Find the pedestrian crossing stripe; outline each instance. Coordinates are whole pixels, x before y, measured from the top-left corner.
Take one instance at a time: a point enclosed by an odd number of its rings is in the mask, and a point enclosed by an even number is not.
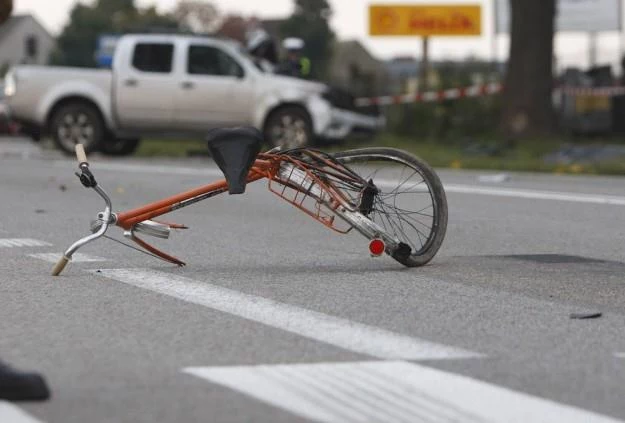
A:
[[[30,415],[20,408],[6,401],[0,400],[0,422],[15,423],[43,423],[43,422]]]
[[[84,263],[99,262],[103,262],[107,261],[107,259],[100,257],[85,254],[77,253],[72,256],[71,262],[76,263]],[[37,254],[30,254],[29,257],[39,259],[51,263],[57,263],[62,256],[63,258],[63,253],[39,253]]]
[[[358,362],[273,365],[220,367],[194,367],[183,369],[185,373],[231,389],[313,421],[325,423],[345,423],[376,422],[393,423],[426,422],[494,423],[498,422],[523,423],[563,422],[572,423],[624,423],[617,419],[464,376],[413,363],[398,361]]]

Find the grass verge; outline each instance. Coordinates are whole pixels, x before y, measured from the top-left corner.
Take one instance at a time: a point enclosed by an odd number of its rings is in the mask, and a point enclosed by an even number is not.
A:
[[[472,145],[431,141],[416,140],[389,135],[381,135],[369,141],[349,141],[343,144],[321,147],[326,151],[335,151],[366,147],[392,147],[408,151],[422,158],[434,167],[441,168],[511,171],[547,172],[561,174],[586,174],[625,175],[625,159],[592,163],[550,164],[544,161],[544,156],[572,143],[557,139],[539,140],[528,140],[505,147],[496,142],[486,142]],[[143,141],[136,154],[139,157],[185,157],[205,154],[206,150],[205,142],[201,140],[168,140],[148,139]],[[601,144],[601,141],[589,141],[583,145]]]

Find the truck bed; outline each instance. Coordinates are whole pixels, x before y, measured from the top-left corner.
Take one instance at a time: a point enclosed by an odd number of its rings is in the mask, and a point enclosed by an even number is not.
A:
[[[17,90],[19,94],[12,99],[11,108],[14,115],[25,121],[45,121],[44,116],[41,116],[45,108],[36,108],[32,106],[45,104],[45,98],[48,96],[52,97],[57,90],[62,90],[72,87],[68,91],[79,93],[84,91],[95,92],[105,98],[110,98],[112,87],[113,76],[110,70],[69,67],[39,66],[18,66],[12,70],[17,80]]]

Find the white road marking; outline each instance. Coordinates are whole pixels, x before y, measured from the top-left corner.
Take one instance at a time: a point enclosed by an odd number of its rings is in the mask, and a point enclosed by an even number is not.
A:
[[[451,184],[444,184],[445,193],[471,194],[517,198],[574,202],[584,203],[625,206],[625,197],[562,192],[516,189],[507,189],[491,187]],[[397,181],[385,180],[380,180],[375,183],[380,187],[393,188],[397,185]],[[420,189],[412,189],[411,192],[428,192],[427,186]]]
[[[19,239],[15,238],[11,239],[8,238],[4,239],[0,239],[0,248],[28,247],[45,247],[52,246],[52,244],[42,241],[31,239],[23,239],[19,238]]]
[[[444,184],[446,192],[451,193],[481,195],[518,198],[595,204],[625,206],[625,196],[602,195],[579,193],[521,189],[510,189],[482,186],[455,184]],[[164,165],[129,164],[119,163],[93,163],[94,169],[128,172],[133,173],[148,173],[179,175],[187,175],[223,177],[222,172],[217,168],[210,167],[200,168]],[[379,186],[392,186],[395,182],[388,180],[375,181]],[[56,166],[67,167],[67,162],[56,162]]]
[[[613,355],[617,358],[621,359],[625,359],[625,353],[616,353]]]
[[[108,260],[107,259],[95,256],[88,255],[79,253],[73,255],[71,262],[76,263],[104,262]],[[62,253],[41,253],[37,254],[30,254],[29,257],[35,258],[51,263],[57,263],[63,255]]]
[[[393,361],[385,362],[328,363],[262,366],[214,367],[187,367],[184,372],[243,393],[264,402],[289,411],[302,417],[325,423],[377,422],[394,423],[431,422],[496,423],[539,423],[556,422],[579,423],[614,423],[622,421],[571,406],[562,404],[473,379],[410,363]]]
[[[7,423],[42,423],[41,421],[31,416],[25,412],[20,408],[8,402],[0,400],[0,422]]]
[[[516,189],[508,189],[465,185],[445,184],[445,191],[452,193],[473,194],[530,199],[548,200],[611,205],[625,206],[625,197],[619,196],[596,195],[590,194],[544,191]]]
[[[143,269],[103,269],[96,274],[115,280],[227,313],[351,351],[380,358],[418,360],[479,358],[483,356],[473,352],[391,332],[386,330],[267,299],[218,286],[167,273]]]

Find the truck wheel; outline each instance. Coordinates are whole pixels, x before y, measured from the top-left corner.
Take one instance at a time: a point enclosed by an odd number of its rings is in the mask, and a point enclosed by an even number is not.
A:
[[[273,147],[281,146],[288,149],[305,147],[311,145],[313,141],[313,135],[312,124],[309,116],[304,110],[297,107],[286,107],[277,110],[270,115],[265,125],[264,135],[267,143]]]
[[[52,117],[50,127],[50,132],[55,143],[63,152],[69,155],[73,155],[75,150],[75,144],[82,143],[87,153],[97,151],[100,147],[103,139],[104,131],[104,124],[97,110],[89,104],[81,102],[72,102],[62,106],[55,111]]]
[[[127,139],[111,138],[103,141],[101,148],[101,152],[106,155],[111,156],[118,157],[131,155],[136,152],[140,144],[141,139]]]

